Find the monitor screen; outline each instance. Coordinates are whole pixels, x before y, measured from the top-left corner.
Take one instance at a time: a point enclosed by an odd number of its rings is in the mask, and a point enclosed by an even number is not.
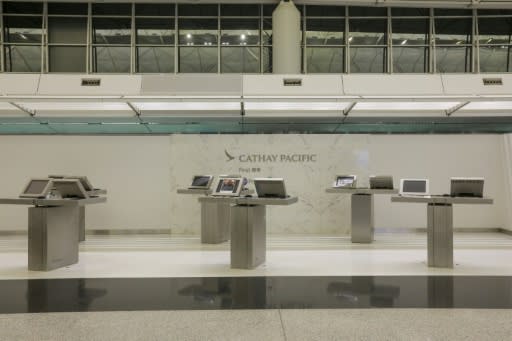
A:
[[[80,199],[88,197],[79,179],[55,179],[53,182],[55,188],[60,194],[64,198],[80,198]]]
[[[191,186],[198,187],[209,187],[211,176],[195,176],[193,179]]]
[[[217,189],[216,193],[237,193],[239,185],[240,185],[240,179],[232,178],[225,178],[220,180]]]
[[[392,176],[370,176],[369,178],[370,188],[373,189],[393,189],[393,180]]]
[[[345,187],[353,185],[354,181],[355,180],[353,176],[339,176],[336,178],[335,187]]]
[[[407,193],[426,193],[427,189],[426,186],[426,180],[404,180],[403,183],[402,192]]]
[[[280,179],[266,179],[263,178],[259,179],[254,179],[255,186],[258,197],[275,198],[286,198],[286,191],[283,179],[279,178]]]
[[[27,187],[24,192],[24,194],[40,194],[44,191],[50,180],[32,180]]]

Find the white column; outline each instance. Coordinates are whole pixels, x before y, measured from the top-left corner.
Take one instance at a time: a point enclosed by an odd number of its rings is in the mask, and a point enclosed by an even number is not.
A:
[[[272,42],[273,48],[273,73],[278,74],[299,74],[301,71],[301,44],[300,13],[292,1],[286,1],[282,0],[273,13],[273,26],[272,24],[273,34]]]

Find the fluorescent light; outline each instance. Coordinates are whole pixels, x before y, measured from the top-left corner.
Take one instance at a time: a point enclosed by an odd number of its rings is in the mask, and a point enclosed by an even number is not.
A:
[[[401,44],[401,45],[405,45],[406,44],[408,40],[406,39],[402,41]]]
[[[195,116],[199,117],[208,116],[222,117],[227,116],[239,116],[241,113],[241,105],[239,101],[233,102],[200,101],[188,102],[183,102],[131,102],[136,108],[140,110],[142,116],[171,116],[176,117],[185,116],[183,117]]]
[[[445,115],[447,110],[459,104],[459,102],[358,102],[348,116],[387,116],[391,117],[410,116],[417,116],[421,115],[434,116]]]
[[[350,102],[339,102],[333,101],[329,102],[325,101],[311,101],[305,102],[300,100],[295,102],[291,102],[273,101],[275,102],[249,101],[244,103],[245,112],[247,117],[342,117],[344,109],[346,109],[350,104]]]
[[[512,101],[475,101],[469,103],[465,106],[453,114],[455,116],[483,116],[481,117],[490,116],[512,116]]]
[[[71,117],[80,115],[87,116],[134,116],[135,114],[133,110],[125,103],[115,102],[16,102],[21,106],[31,111],[35,111],[36,116],[59,117]]]

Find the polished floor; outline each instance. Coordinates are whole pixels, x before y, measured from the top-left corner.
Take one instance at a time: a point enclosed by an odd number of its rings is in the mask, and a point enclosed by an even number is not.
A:
[[[89,236],[80,247],[80,260],[78,264],[47,272],[27,271],[27,236],[0,237],[0,340],[371,340],[510,340],[512,333],[512,237],[501,233],[455,233],[454,269],[427,268],[426,263],[426,235],[422,233],[380,233],[372,245],[351,244],[349,238],[336,236],[270,236],[268,240],[267,259],[265,264],[253,270],[238,270],[229,268],[229,243],[214,245],[201,245],[198,237],[160,235],[132,236]]]

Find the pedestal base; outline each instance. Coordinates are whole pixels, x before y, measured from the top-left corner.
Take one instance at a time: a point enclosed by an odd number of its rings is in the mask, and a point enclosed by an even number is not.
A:
[[[61,207],[30,207],[28,210],[28,269],[36,271],[47,271],[61,267],[77,263],[78,259],[79,219],[79,207],[75,206],[65,206]]]
[[[453,208],[451,204],[439,204],[429,203],[427,211],[427,225],[428,259],[428,267],[436,267],[453,268]]]
[[[354,243],[369,243],[373,242],[374,236],[373,194],[351,194],[351,241]]]
[[[217,244],[229,240],[230,236],[230,216],[231,214],[230,203],[222,202],[201,202],[201,243],[208,244]]]
[[[250,206],[236,205],[231,208],[231,268],[246,269],[252,269],[265,262],[266,256],[266,206]]]

